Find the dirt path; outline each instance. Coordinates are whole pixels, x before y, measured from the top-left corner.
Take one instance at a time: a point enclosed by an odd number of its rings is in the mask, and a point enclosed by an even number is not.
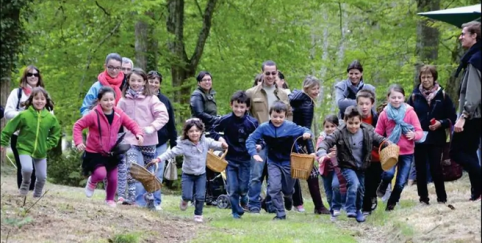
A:
[[[137,236],[139,242],[189,242],[201,229],[209,229],[208,225],[197,225],[190,219],[186,219],[170,216],[164,213],[153,213],[146,210],[128,206],[120,206],[113,208],[106,206],[101,198],[87,199],[79,194],[82,190],[77,188],[47,184],[45,189],[49,191],[44,199],[40,200],[25,216],[32,219],[27,221],[20,229],[8,223],[8,219],[23,219],[21,207],[23,203],[23,198],[17,196],[18,190],[11,183],[16,181],[13,177],[2,176],[1,181],[1,209],[2,213],[1,236],[1,242],[106,242],[119,234],[132,233]],[[27,200],[25,209],[31,206],[36,200],[32,198],[30,194]]]

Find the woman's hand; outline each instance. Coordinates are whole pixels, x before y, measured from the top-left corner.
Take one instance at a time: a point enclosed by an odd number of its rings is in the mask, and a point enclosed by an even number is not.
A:
[[[259,162],[263,162],[263,159],[258,155],[254,155],[253,158],[255,161]]]
[[[81,152],[85,150],[86,146],[85,147],[84,143],[80,143],[80,144],[76,146],[77,150]]]
[[[153,161],[152,159],[150,163],[156,164],[159,163],[159,159],[158,158],[154,158]]]
[[[457,120],[454,126],[454,131],[458,133],[463,131],[465,129],[463,128],[465,124],[465,118],[462,117],[458,119]]]
[[[143,136],[139,134],[139,135],[136,136],[138,143],[139,146],[142,146],[143,144]]]
[[[262,148],[262,146],[258,144],[256,144],[256,148],[257,152],[260,152]]]
[[[222,142],[222,148],[224,149],[228,149],[228,144],[226,142]]]
[[[309,133],[304,133],[302,137],[303,137],[304,140],[307,140],[311,138],[311,134]]]
[[[429,125],[429,129],[432,131],[434,131],[441,127],[442,126],[440,122],[440,121],[437,120],[433,125]]]
[[[226,141],[223,137],[219,137],[218,141],[224,143],[226,143]]]

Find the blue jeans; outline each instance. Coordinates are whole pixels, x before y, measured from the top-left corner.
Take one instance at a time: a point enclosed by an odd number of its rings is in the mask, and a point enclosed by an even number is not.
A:
[[[240,205],[240,200],[242,201],[246,196],[248,189],[250,165],[251,161],[240,161],[228,160],[228,165],[226,169],[227,176],[228,192],[230,196],[231,207],[233,215],[240,215],[244,214],[244,210]]]
[[[264,149],[258,153],[260,157],[265,160],[262,162],[258,162],[251,158],[250,176],[248,193],[249,203],[249,210],[255,209],[260,210],[261,208],[260,193],[261,195],[262,178],[263,172],[266,162],[266,150]]]
[[[329,207],[332,208],[333,191],[332,186],[334,184],[332,184],[334,176],[334,172],[330,172],[325,176],[321,176],[322,180],[323,180],[323,184]]]
[[[140,186],[135,190],[139,193],[138,194],[136,198],[136,203],[140,206],[146,206],[146,202],[144,197],[143,197],[146,192],[144,188]],[[158,170],[156,176],[162,183],[163,180],[163,175],[165,166],[165,162],[159,162],[158,165]],[[153,193],[154,201],[154,206],[162,205],[161,204],[162,201],[161,196],[161,189]],[[156,157],[157,157],[166,151],[168,146],[167,143],[164,144],[156,148]],[[149,170],[154,170],[154,167]]]
[[[365,175],[363,171],[357,171],[350,169],[345,168],[341,168],[342,173],[347,182],[347,193],[345,207],[347,213],[355,213],[361,210],[363,204],[364,192],[364,181]]]
[[[329,173],[329,175],[323,178],[324,182],[325,192],[327,195],[327,199],[329,202],[330,209],[331,211],[336,210],[340,211],[345,202],[346,198],[346,196],[341,194],[340,189],[339,180],[334,171],[333,171]]]
[[[403,189],[407,182],[410,169],[410,165],[412,164],[413,160],[413,153],[408,155],[400,155],[398,159],[398,163],[393,167],[389,170],[382,173],[382,184],[386,187],[390,183],[394,176],[395,172],[395,167],[397,167],[397,171],[396,182],[387,204],[388,205],[395,205],[399,201],[401,193],[402,193]]]
[[[205,199],[206,189],[206,174],[197,175],[185,174],[183,171],[181,179],[182,195],[182,200],[188,202],[186,201],[191,201],[195,200],[195,208],[194,215],[202,215],[203,211],[203,207]],[[193,191],[195,192],[193,197]]]

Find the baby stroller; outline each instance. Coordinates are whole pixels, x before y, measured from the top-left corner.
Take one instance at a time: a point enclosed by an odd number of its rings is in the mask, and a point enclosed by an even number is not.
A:
[[[209,188],[206,192],[205,201],[207,205],[211,205],[216,206],[221,209],[226,209],[230,208],[231,203],[230,202],[229,194],[227,191],[228,187],[227,186],[226,174],[224,170],[223,172],[217,173],[210,181],[208,178],[209,184]]]

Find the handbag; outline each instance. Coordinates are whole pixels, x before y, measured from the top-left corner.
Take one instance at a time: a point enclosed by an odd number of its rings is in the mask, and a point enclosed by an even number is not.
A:
[[[444,146],[441,163],[442,173],[444,181],[454,181],[459,179],[462,175],[462,169],[461,165],[457,163],[453,160],[450,157],[450,151],[452,139],[453,139],[452,130],[453,127],[451,121],[449,120],[450,127],[446,130],[446,132],[448,134],[448,138]]]
[[[172,181],[177,180],[178,176],[177,172],[177,168],[176,164],[175,159],[170,159],[169,161],[168,159],[167,165],[164,172],[164,179]]]
[[[111,152],[105,152],[106,156],[120,158],[120,156],[124,154],[131,148],[131,144],[121,144],[126,134],[124,131],[118,138],[116,142],[110,151]],[[95,111],[97,115],[98,126],[99,136],[99,141],[102,146],[101,129],[100,118],[99,114],[97,110],[95,110]]]

